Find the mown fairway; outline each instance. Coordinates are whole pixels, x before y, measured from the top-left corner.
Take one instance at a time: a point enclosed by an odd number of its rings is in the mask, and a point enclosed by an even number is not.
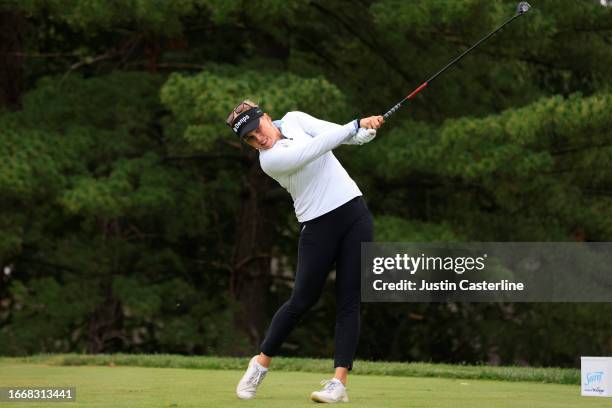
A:
[[[27,363],[10,360],[0,360],[0,386],[77,386],[77,403],[67,404],[71,407],[235,407],[298,407],[315,405],[308,398],[311,391],[318,389],[320,380],[328,377],[329,373],[315,373],[280,371],[271,371],[264,382],[257,398],[249,401],[238,400],[234,393],[235,386],[243,371],[222,370],[112,366],[56,366],[37,363]],[[539,407],[610,407],[611,399],[580,397],[579,386],[530,382],[522,382],[366,375],[352,375],[348,390],[352,406],[373,407],[437,407],[441,408],[472,407]],[[46,403],[1,403],[2,407],[32,407],[51,406]]]

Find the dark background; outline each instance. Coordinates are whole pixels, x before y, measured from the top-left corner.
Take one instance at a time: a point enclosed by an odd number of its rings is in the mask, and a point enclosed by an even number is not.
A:
[[[42,352],[112,352],[247,355],[255,351],[274,312],[290,295],[299,231],[289,194],[260,171],[256,153],[241,145],[223,121],[232,107],[246,97],[255,100],[276,119],[295,109],[338,123],[384,112],[460,52],[514,14],[517,2],[496,0],[375,1],[269,0],[254,1],[192,0],[107,1],[3,0],[0,6],[0,355],[23,355]],[[359,185],[374,216],[376,241],[612,241],[612,8],[599,0],[532,0],[532,11],[500,32],[399,111],[367,146],[340,146],[336,154]],[[364,304],[358,359],[576,366],[580,356],[612,353],[612,308],[610,304],[433,303],[429,304]],[[333,351],[334,300],[332,278],[323,296],[284,346],[284,355],[330,357]]]

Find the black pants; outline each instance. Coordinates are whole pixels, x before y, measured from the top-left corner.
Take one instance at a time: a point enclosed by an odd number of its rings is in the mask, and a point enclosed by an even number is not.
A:
[[[292,295],[276,312],[259,350],[268,356],[273,356],[277,354],[282,344],[302,317],[319,299],[329,272],[336,262],[335,296],[336,300],[336,313],[334,367],[346,367],[351,371],[354,356],[357,348],[360,326],[360,290],[361,286],[360,269],[361,242],[372,241],[373,230],[372,217],[362,197],[360,196],[319,217],[301,224],[298,253],[298,263]]]

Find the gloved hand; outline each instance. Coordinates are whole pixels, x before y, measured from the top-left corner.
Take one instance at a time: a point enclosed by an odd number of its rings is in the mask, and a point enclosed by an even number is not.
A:
[[[376,135],[376,129],[359,128],[356,134],[346,142],[346,144],[361,145],[369,142],[374,139]]]

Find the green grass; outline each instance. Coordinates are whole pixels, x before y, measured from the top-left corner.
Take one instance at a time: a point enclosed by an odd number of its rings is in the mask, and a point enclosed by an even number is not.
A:
[[[352,374],[411,377],[427,377],[465,379],[481,379],[507,381],[522,381],[578,385],[580,381],[580,372],[576,369],[503,366],[434,364],[426,363],[377,362],[356,360]],[[140,354],[107,354],[93,355],[71,354],[43,354],[34,356],[13,358],[0,357],[0,363],[18,362],[54,365],[103,365],[152,367],[224,370],[243,370],[249,358],[169,355],[165,354],[144,355]],[[333,365],[332,360],[325,359],[293,358],[276,357],[273,361],[273,370],[278,371],[291,371],[323,373],[329,372]]]
[[[66,405],[72,407],[113,407],[117,408],[162,407],[175,408],[182,407],[311,407],[315,404],[308,400],[309,393],[319,388],[319,381],[329,377],[330,370],[321,373],[293,372],[282,370],[271,370],[265,379],[256,398],[249,401],[238,400],[234,393],[235,386],[242,374],[247,359],[241,359],[242,366],[240,370],[224,370],[114,366],[66,366],[41,364],[41,356],[26,360],[39,362],[26,362],[15,359],[0,359],[0,386],[75,386],[77,390],[77,402]],[[611,399],[580,397],[579,385],[546,384],[531,382],[477,380],[465,380],[449,378],[428,378],[370,375],[354,375],[349,378],[348,391],[352,407],[377,407],[486,408],[535,407],[539,408],[610,407]],[[16,403],[0,403],[1,408],[18,408],[51,406],[46,404]],[[47,356],[47,362],[54,358]]]

